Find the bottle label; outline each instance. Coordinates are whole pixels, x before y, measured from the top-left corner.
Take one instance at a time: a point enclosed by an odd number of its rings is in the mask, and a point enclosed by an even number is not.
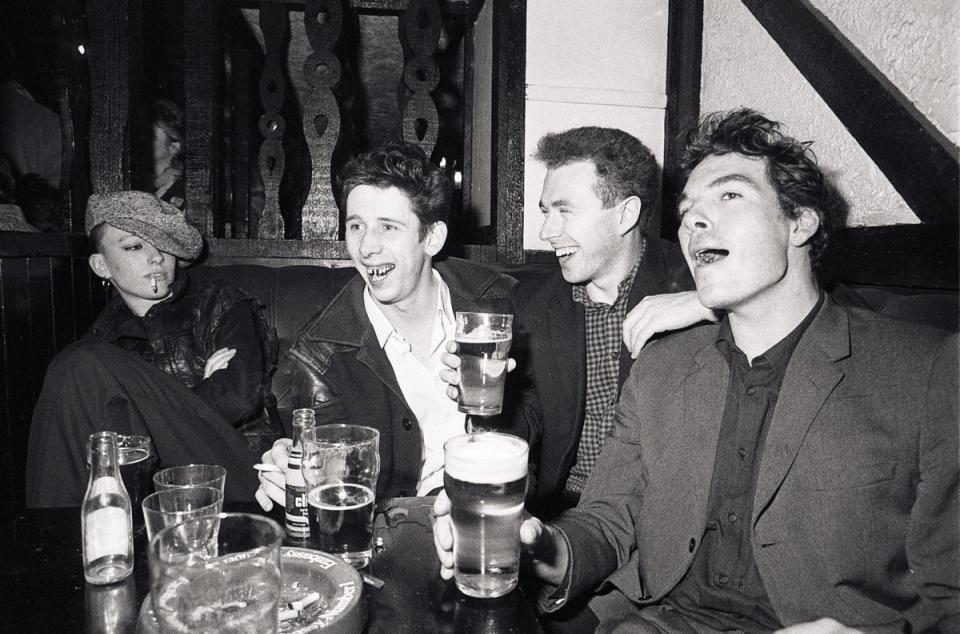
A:
[[[306,539],[310,537],[307,502],[306,497],[306,486],[298,459],[295,464],[292,456],[288,464],[288,470],[286,476],[286,500],[285,525],[288,537],[295,539]]]
[[[130,534],[128,524],[128,516],[124,508],[114,507],[106,507],[94,511],[85,516],[84,539],[84,545],[85,561],[91,562],[108,555],[128,555],[128,539]]]

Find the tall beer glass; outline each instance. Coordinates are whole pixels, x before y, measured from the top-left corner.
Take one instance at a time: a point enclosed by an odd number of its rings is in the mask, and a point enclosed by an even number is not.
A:
[[[512,340],[512,315],[491,313],[457,312],[455,337],[461,362],[460,371],[460,393],[458,407],[459,411],[480,416],[489,416],[501,413],[508,355]]]
[[[466,595],[481,598],[501,597],[517,586],[520,554],[520,532],[527,479],[528,443],[516,437],[491,431],[455,437],[444,443],[445,465],[444,485],[450,501],[454,535],[455,578],[457,587]]]
[[[376,484],[380,469],[379,432],[373,428],[355,425],[323,425],[302,431],[301,437],[303,454],[301,468],[306,485],[311,538],[319,550],[336,555],[358,568],[366,566],[371,558]]]

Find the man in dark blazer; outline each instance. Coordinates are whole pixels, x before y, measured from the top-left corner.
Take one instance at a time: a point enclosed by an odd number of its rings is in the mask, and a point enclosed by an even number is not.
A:
[[[710,115],[688,138],[683,164],[688,176],[680,203],[680,242],[704,306],[725,311],[723,320],[668,337],[645,348],[624,387],[614,427],[578,506],[547,525],[532,517],[521,527],[521,538],[543,585],[542,608],[552,612],[584,596],[590,602],[569,623],[585,630],[657,632],[767,631],[810,632],[960,632],[960,538],[956,335],[837,305],[818,285],[813,272],[825,246],[831,222],[845,206],[804,145],[780,133],[777,124],[750,110]],[[445,576],[451,576],[449,503],[443,495],[437,500],[435,537]]]

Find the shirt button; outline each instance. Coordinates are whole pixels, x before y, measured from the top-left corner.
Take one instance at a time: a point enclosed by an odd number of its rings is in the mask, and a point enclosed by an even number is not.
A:
[[[741,457],[745,457],[747,454],[747,450],[744,448],[742,447],[738,449],[738,453]]]
[[[696,540],[692,537],[689,541],[688,547],[688,551],[692,553],[695,549],[696,545]]]
[[[731,523],[735,523],[738,519],[738,517],[735,512],[730,512],[728,515],[728,519]]]
[[[748,395],[754,395],[756,391],[755,387],[751,386],[752,387],[747,388],[746,393]]]
[[[401,422],[404,429],[405,430],[410,431],[412,428],[412,423],[409,418],[405,417],[401,419]]]
[[[614,351],[610,353],[610,358],[615,360],[619,358],[619,351]]]
[[[721,574],[718,579],[718,580],[721,585],[725,585],[727,584],[729,580],[727,576],[722,574]]]

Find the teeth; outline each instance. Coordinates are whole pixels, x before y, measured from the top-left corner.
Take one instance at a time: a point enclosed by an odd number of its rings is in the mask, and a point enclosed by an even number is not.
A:
[[[570,255],[574,253],[578,250],[577,247],[563,247],[555,249],[556,257],[564,257]]]
[[[724,249],[717,249],[709,248],[700,250],[695,253],[695,260],[700,264],[710,264],[719,260],[726,256],[729,252]]]
[[[377,267],[367,267],[368,276],[372,278],[379,278],[384,276],[395,267],[392,265],[384,265]]]

